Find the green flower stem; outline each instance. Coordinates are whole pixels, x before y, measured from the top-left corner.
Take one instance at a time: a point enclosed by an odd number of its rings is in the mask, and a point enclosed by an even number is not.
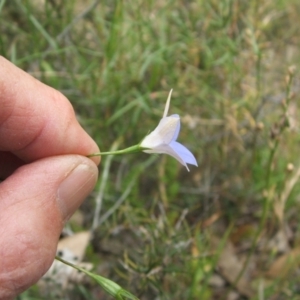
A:
[[[66,265],[67,265],[76,269],[77,270],[85,273],[86,271],[86,270],[81,268],[81,267],[75,265],[67,261],[66,261],[60,257],[59,256],[55,256],[55,259],[65,264]]]
[[[133,295],[114,282],[106,278],[88,271],[83,268],[82,268],[67,261],[58,256],[55,256],[55,259],[79,271],[84,273],[88,276],[94,279],[107,293],[115,298],[115,299],[120,300],[130,299],[133,300],[138,300],[138,298]]]
[[[123,154],[132,153],[140,152],[144,149],[138,144],[124,149],[123,150],[119,150],[106,152],[93,153],[89,155],[86,156],[88,157],[100,156],[111,155],[119,155]]]

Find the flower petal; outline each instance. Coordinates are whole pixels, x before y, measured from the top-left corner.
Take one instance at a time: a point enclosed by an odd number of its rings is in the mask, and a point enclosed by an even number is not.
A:
[[[180,119],[179,115],[171,115],[173,116],[166,117],[162,119],[161,120],[159,124],[154,131],[160,138],[166,144],[168,144],[175,139],[176,139],[179,133],[180,127]]]
[[[149,150],[145,150],[142,152],[149,153],[162,153],[167,154],[173,157],[184,166],[185,166],[189,172],[189,169],[186,163],[198,166],[196,160],[194,156],[186,147],[181,144],[177,142],[172,142],[168,145],[169,144],[163,144],[159,145],[156,147]]]
[[[169,145],[165,144],[161,144],[156,147],[149,150],[143,150],[143,152],[148,153],[165,154],[169,155],[173,157],[183,165],[186,166],[185,162],[181,159],[181,158]]]
[[[161,119],[157,127],[148,135],[147,135],[141,143],[140,146],[144,148],[149,148],[151,149],[156,147],[161,144],[168,144],[176,139],[179,133],[180,129],[180,120],[179,115],[171,115],[173,116],[166,117]]]
[[[177,124],[176,131],[175,129],[174,135],[172,141],[178,140],[177,139],[180,131],[180,118],[178,114],[174,114],[169,117],[172,117],[174,118],[175,117],[179,118],[179,120]]]
[[[179,143],[175,141],[173,143],[172,141],[169,145],[176,153],[184,162],[193,165],[198,166],[197,162],[194,156],[186,147]]]
[[[163,141],[159,135],[157,135],[155,131],[153,131],[143,139],[140,145],[143,148],[150,148],[148,149],[154,148],[158,146],[163,143]]]

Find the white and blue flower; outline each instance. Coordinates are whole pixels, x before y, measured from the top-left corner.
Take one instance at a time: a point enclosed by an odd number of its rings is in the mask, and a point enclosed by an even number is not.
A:
[[[167,115],[169,108],[172,91],[172,89],[169,94],[163,116],[158,125],[150,134],[145,137],[139,145],[142,149],[143,152],[150,153],[162,153],[167,154],[173,157],[183,165],[189,170],[187,164],[198,166],[195,158],[193,154],[184,146],[176,141],[178,137],[180,130],[180,119],[179,115],[175,114],[167,117]]]

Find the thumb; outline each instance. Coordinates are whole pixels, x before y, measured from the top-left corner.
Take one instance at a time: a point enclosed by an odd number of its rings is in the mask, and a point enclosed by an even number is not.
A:
[[[22,167],[0,184],[0,299],[10,299],[24,290],[37,281],[49,268],[54,258],[58,239],[64,223],[78,207],[93,188],[96,182],[98,173],[96,165],[90,160],[84,157],[76,155],[66,155],[42,159]]]

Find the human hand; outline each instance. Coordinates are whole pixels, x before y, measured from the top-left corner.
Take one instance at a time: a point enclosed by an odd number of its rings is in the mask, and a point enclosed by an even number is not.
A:
[[[59,92],[41,83],[0,56],[0,179],[5,180],[0,183],[0,299],[11,299],[37,281],[49,268],[55,256],[57,243],[64,224],[94,187],[98,174],[97,165],[100,161],[99,157],[91,159],[83,157],[94,152],[99,152],[97,145],[80,126],[76,120],[72,106],[66,98]]]

